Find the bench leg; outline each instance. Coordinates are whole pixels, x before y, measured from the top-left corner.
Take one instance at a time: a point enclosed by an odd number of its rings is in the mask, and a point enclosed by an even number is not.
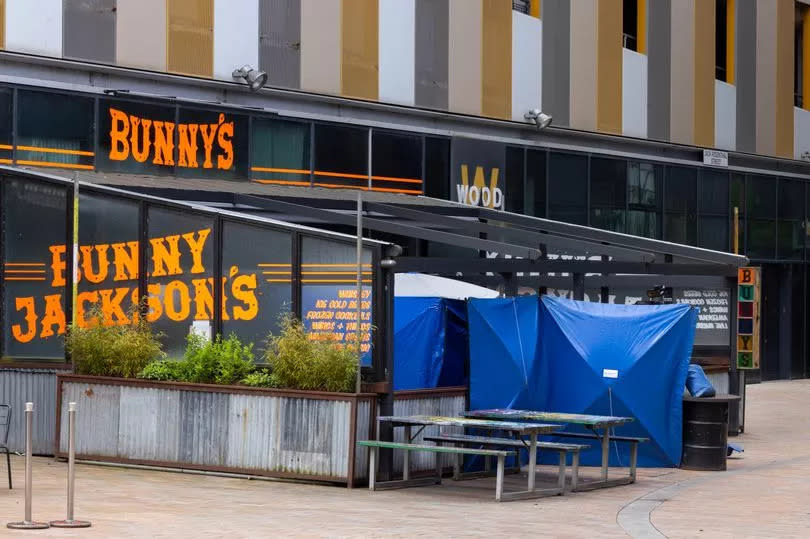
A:
[[[537,434],[533,432],[530,436],[529,455],[528,485],[528,491],[531,492],[535,490],[536,458],[537,460]]]
[[[578,479],[579,457],[579,451],[572,452],[572,465],[571,470],[572,468],[571,490],[574,491],[578,488]]]
[[[566,456],[567,452],[564,450],[559,450],[559,462],[558,481],[558,485],[560,489],[561,495],[565,490],[566,464]]]
[[[373,491],[375,490],[376,476],[376,459],[378,448],[376,447],[369,447],[369,490]]]
[[[453,455],[453,480],[461,480],[461,473],[463,462],[463,455],[459,454],[455,454],[457,455]]]
[[[635,442],[631,442],[630,463],[630,478],[631,482],[636,482],[637,455],[638,449],[638,444]]]
[[[491,461],[489,456],[485,456],[484,459],[484,471],[486,472],[490,472],[491,470]]]
[[[608,478],[609,458],[610,447],[609,436],[610,436],[608,428],[605,428],[604,431],[601,442],[602,442],[602,457],[601,480],[606,482]]]
[[[501,455],[502,456],[498,456],[497,466],[496,487],[496,496],[495,494],[496,501],[501,501],[503,491],[504,469],[505,457]]]
[[[442,479],[442,453],[434,453],[436,461],[436,483],[441,485]],[[439,442],[435,444],[440,447],[443,445]]]
[[[409,460],[410,462],[410,451],[405,450],[403,457],[403,480],[410,480]],[[411,443],[411,429],[409,425],[404,428],[405,443]]]

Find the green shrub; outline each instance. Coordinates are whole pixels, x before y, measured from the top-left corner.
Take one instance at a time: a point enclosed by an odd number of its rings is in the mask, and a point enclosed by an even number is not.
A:
[[[124,325],[104,325],[103,315],[96,310],[90,318],[87,327],[69,326],[65,340],[66,348],[72,359],[75,372],[79,374],[131,378],[137,376],[148,363],[165,358],[161,344],[158,339],[160,335],[153,332],[150,324],[133,312],[135,323]]]
[[[278,381],[275,376],[265,369],[254,372],[249,374],[240,381],[241,384],[252,387],[258,387],[271,388],[278,387]]]
[[[182,364],[180,361],[165,359],[150,362],[138,375],[139,378],[152,380],[165,381],[177,381],[183,378],[182,369]]]
[[[213,342],[201,335],[192,333],[187,338],[187,345],[183,359],[178,361],[167,360],[150,363],[138,374],[141,378],[157,380],[170,380],[194,383],[225,384],[237,384],[256,369],[253,360],[252,344],[243,345],[233,333],[223,340],[219,334]]]
[[[350,392],[354,391],[358,362],[356,345],[342,343],[332,340],[323,341],[310,339],[302,323],[291,315],[287,314],[282,317],[280,334],[269,336],[265,357],[280,387],[307,390],[315,390],[335,392]]]

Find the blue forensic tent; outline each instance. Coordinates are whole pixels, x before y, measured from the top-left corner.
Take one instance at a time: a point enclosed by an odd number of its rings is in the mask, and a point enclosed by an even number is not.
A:
[[[394,390],[417,389],[466,385],[465,366],[467,355],[467,325],[466,305],[464,301],[432,297],[396,297],[394,303]]]
[[[639,466],[676,466],[680,464],[682,445],[682,395],[690,359],[697,319],[697,309],[684,305],[629,306],[582,302],[544,296],[499,300],[471,300],[469,307],[470,347],[470,396],[472,409],[503,407],[590,414],[634,416],[638,421],[618,428],[619,434],[650,437],[650,442],[639,446]],[[627,466],[628,451],[611,448],[611,466]],[[582,453],[582,464],[597,465],[601,462],[599,447]],[[564,430],[577,431],[577,427],[569,425]]]

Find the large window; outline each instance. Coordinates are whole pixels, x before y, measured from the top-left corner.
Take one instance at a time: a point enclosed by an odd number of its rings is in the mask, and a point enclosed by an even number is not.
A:
[[[368,188],[368,130],[364,128],[349,127],[327,124],[315,124],[315,186],[331,188],[343,187]]]
[[[97,163],[99,169],[114,172],[128,172],[153,175],[173,174],[175,170],[174,131],[176,116],[176,107],[156,105],[124,100],[99,100],[98,156]]]
[[[627,233],[650,238],[660,238],[661,232],[662,185],[663,167],[649,163],[629,162],[627,169],[628,179],[627,183],[628,187]]]
[[[805,185],[803,181],[780,179],[778,183],[778,219],[777,258],[781,260],[800,260],[804,259],[805,223],[805,207],[803,202],[805,197]]]
[[[134,308],[142,298],[139,288],[139,208],[137,203],[123,199],[81,192],[79,206],[79,275],[77,303],[77,324],[82,325],[95,316],[102,315],[106,325],[123,325],[131,322]]]
[[[584,155],[550,152],[548,189],[549,217],[551,219],[583,225],[587,225],[587,191],[588,157]]]
[[[506,147],[506,179],[505,210],[514,213],[526,213],[528,198],[524,196],[524,160],[525,150],[520,147],[510,147]]]
[[[691,245],[695,245],[697,241],[697,169],[682,167],[668,167],[665,187],[664,214],[664,239],[672,242]]]
[[[16,159],[18,164],[22,165],[93,170],[94,161],[93,142],[94,105],[92,99],[81,97],[20,90],[18,94],[18,131],[16,140],[17,148]]]
[[[301,271],[301,318],[306,328],[312,332],[314,339],[333,339],[339,342],[353,342],[357,332],[357,263],[355,246],[339,244],[332,241],[311,237],[303,237],[301,247],[302,266]],[[361,306],[361,348],[363,352],[363,365],[371,365],[372,327],[372,287],[371,252],[364,249],[362,257],[362,297]]]
[[[64,360],[63,338],[67,323],[65,310],[66,302],[66,275],[67,269],[65,255],[67,194],[65,188],[33,181],[7,180],[0,183],[4,223],[1,240],[4,257],[4,279],[0,293],[2,297],[2,348],[0,356],[17,360]]]
[[[445,138],[425,137],[425,191],[428,196],[441,199],[451,200],[450,185],[450,140]]]
[[[210,334],[214,316],[213,285],[213,222],[211,218],[150,206],[148,213],[148,234],[149,242],[147,254],[148,282],[148,320],[154,323],[154,328],[164,334],[165,349],[171,357],[181,357],[185,348],[186,336],[193,330]],[[241,303],[223,301],[223,314],[227,308],[229,315]],[[229,276],[229,282],[233,282],[233,276]]]
[[[372,136],[372,189],[376,191],[399,193],[417,195],[422,194],[422,141],[420,136],[383,132],[375,130]]]
[[[227,221],[223,225],[222,275],[226,282],[224,289],[226,299],[223,309],[223,333],[227,335],[233,332],[244,342],[252,342],[257,352],[264,349],[267,336],[272,331],[277,331],[280,314],[291,311],[292,285],[292,241],[289,233]]]
[[[545,217],[547,200],[546,191],[546,159],[547,153],[543,150],[535,150],[529,149],[526,153],[526,168],[525,195],[527,210],[532,215],[539,217]]]
[[[255,118],[252,124],[252,152],[251,175],[254,180],[260,183],[305,186],[310,186],[311,182],[310,171],[310,125],[305,123]]]
[[[0,88],[0,164],[11,165],[13,139],[12,135],[13,119],[12,121],[13,111],[13,90]]]
[[[591,157],[591,176],[590,189],[591,213],[590,222],[591,226],[608,230],[620,232],[625,232],[625,219],[627,199],[627,161]]]
[[[729,235],[728,231],[729,223],[728,215],[729,203],[728,172],[712,169],[702,169],[699,181],[699,221],[698,225],[699,235],[698,246],[720,251],[729,251]]]
[[[775,259],[776,223],[776,179],[772,177],[750,175],[747,179],[746,197],[747,201],[747,249],[746,253],[749,257],[759,259]]]
[[[730,221],[729,225],[730,237],[730,244],[731,252],[736,254],[741,254],[745,252],[745,242],[746,228],[745,224],[746,206],[745,202],[746,198],[745,176],[741,174],[732,173],[730,187]],[[736,233],[735,230],[735,208],[737,209],[736,226]],[[735,238],[736,240],[737,249],[735,253]]]

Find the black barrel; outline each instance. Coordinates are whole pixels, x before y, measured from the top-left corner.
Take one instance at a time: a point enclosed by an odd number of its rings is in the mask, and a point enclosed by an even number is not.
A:
[[[683,397],[683,445],[682,468],[696,470],[725,471],[726,465],[728,430],[729,403],[738,401],[740,397],[733,395],[719,395],[707,398]]]

